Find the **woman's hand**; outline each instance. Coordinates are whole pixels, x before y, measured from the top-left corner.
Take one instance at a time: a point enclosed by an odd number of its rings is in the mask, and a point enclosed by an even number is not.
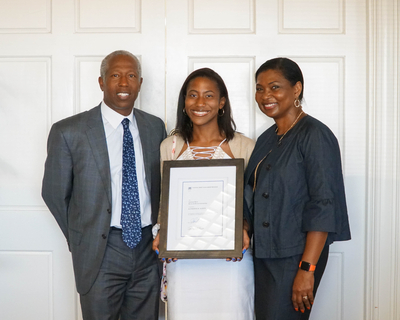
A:
[[[243,243],[242,254],[244,255],[247,250],[250,246],[250,238],[248,234],[248,232],[244,227],[243,232]]]
[[[243,243],[242,254],[244,255],[248,248],[249,248],[250,244],[250,238],[249,238],[247,230],[244,227],[243,232]],[[241,259],[243,258],[236,257],[234,258],[226,258],[226,261],[232,261],[234,262],[243,260]]]
[[[314,289],[314,271],[307,271],[299,269],[293,283],[292,292],[292,302],[295,310],[304,313],[306,308],[309,310],[314,301],[313,289]],[[312,264],[312,265],[316,265],[319,259],[321,252],[325,245],[328,233],[326,232],[312,231],[308,231],[306,239],[306,244],[305,249],[302,256],[302,260]]]
[[[156,253],[158,256],[159,254],[159,233],[158,233],[153,241],[152,248]],[[164,262],[165,260],[168,263],[173,262],[175,262],[179,259],[175,258],[168,258],[166,259],[164,258],[159,259]]]
[[[306,308],[310,310],[312,305],[314,302],[313,290],[314,288],[314,272],[306,271],[299,269],[296,276],[293,284],[292,293],[292,302],[295,310],[304,313]]]
[[[152,250],[154,250],[158,256],[159,252],[159,233],[157,233],[157,234],[153,241],[152,246]]]

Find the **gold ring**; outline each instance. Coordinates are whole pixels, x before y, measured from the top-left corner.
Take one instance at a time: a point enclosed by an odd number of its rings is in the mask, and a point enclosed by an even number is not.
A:
[[[303,296],[304,301],[305,300],[308,300],[308,296]]]

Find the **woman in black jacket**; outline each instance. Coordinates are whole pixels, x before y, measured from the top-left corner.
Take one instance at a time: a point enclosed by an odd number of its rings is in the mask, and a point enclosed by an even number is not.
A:
[[[304,82],[301,70],[295,62],[286,58],[278,58],[266,61],[256,72],[256,100],[261,111],[276,122],[259,137],[245,173],[245,211],[253,233],[255,280],[255,308],[257,320],[308,319],[317,289],[327,262],[330,244],[334,241],[350,240],[350,235],[343,181],[339,146],[336,138],[327,126],[304,112],[301,105],[303,94]]]

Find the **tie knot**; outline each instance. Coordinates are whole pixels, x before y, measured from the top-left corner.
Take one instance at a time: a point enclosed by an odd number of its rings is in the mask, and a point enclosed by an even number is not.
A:
[[[124,130],[128,130],[129,128],[129,120],[128,118],[124,118],[122,121],[122,123]]]

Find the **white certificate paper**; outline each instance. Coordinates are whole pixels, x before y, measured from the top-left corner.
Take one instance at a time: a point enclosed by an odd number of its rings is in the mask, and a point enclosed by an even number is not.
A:
[[[168,224],[167,251],[194,250],[233,250],[235,245],[235,216],[236,170],[236,166],[220,166],[216,167],[207,167],[207,171],[204,167],[170,168],[169,202],[168,209]]]
[[[189,236],[194,237],[214,237],[223,235],[223,216],[224,212],[223,207],[223,200],[224,180],[218,180],[216,181],[184,181],[182,188],[182,208],[181,212],[182,226],[181,237]]]

